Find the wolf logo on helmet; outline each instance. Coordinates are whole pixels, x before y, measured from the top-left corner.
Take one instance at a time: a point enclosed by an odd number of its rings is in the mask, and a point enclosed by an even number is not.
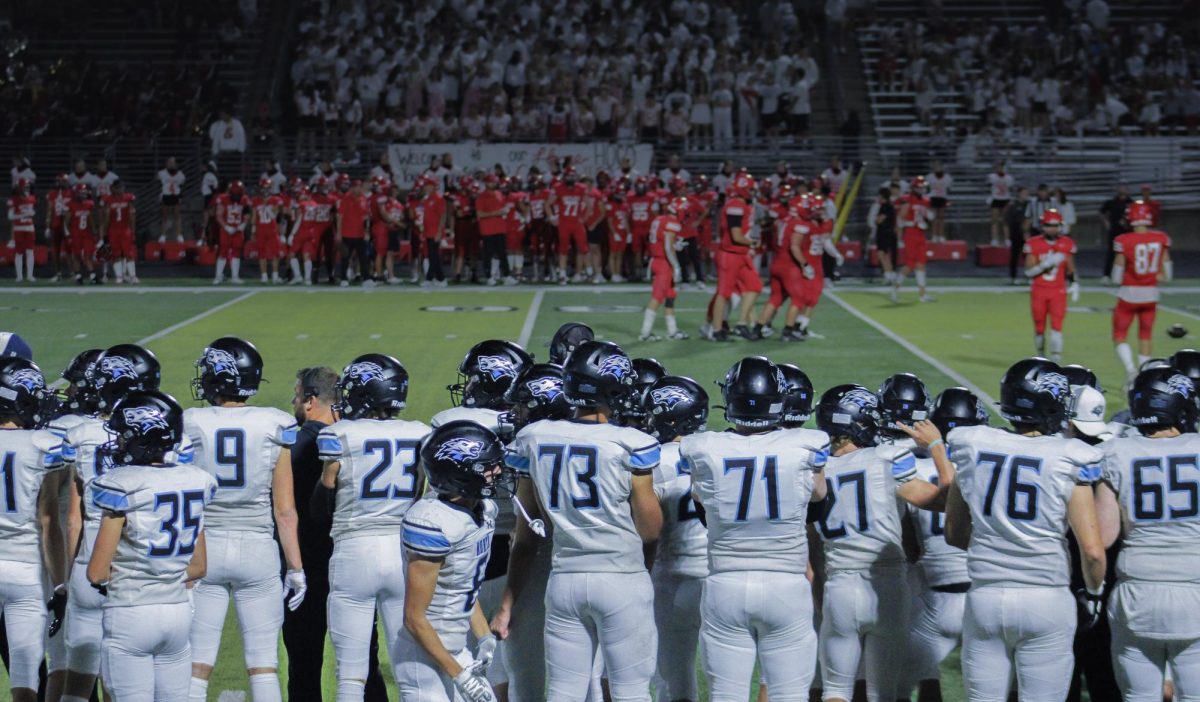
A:
[[[563,393],[563,384],[561,378],[549,377],[542,377],[527,382],[526,386],[534,397],[542,398],[549,402],[554,401],[557,397]]]
[[[776,370],[776,378],[780,392],[785,394],[789,391],[790,385],[786,379],[782,370],[777,367]]]
[[[117,380],[123,378],[132,378],[136,379],[137,373],[135,365],[128,358],[121,356],[106,356],[101,359],[98,367],[97,380],[98,384],[103,384],[106,379]]]
[[[236,360],[232,354],[224,350],[212,348],[206,348],[201,361],[216,375],[227,375],[237,378],[238,372]]]
[[[600,376],[609,376],[623,382],[632,372],[632,362],[627,356],[618,354],[607,356],[601,363],[598,370]]]
[[[472,460],[479,457],[485,444],[481,441],[465,438],[453,438],[440,445],[435,455],[436,459],[460,462],[466,460]]]
[[[347,377],[361,384],[365,384],[371,381],[383,378],[384,372],[380,365],[372,362],[360,362],[351,365],[346,373]]]
[[[1182,374],[1176,374],[1169,377],[1166,382],[1168,388],[1186,399],[1191,397],[1195,392],[1195,388],[1193,382],[1186,376]]]
[[[10,376],[14,384],[23,385],[29,392],[34,392],[45,387],[44,379],[41,373],[31,368],[15,370]]]
[[[876,408],[879,404],[877,396],[868,391],[860,389],[853,389],[846,393],[846,395],[842,398],[843,402],[856,404],[862,408]]]
[[[654,405],[662,405],[665,411],[671,411],[678,403],[689,401],[690,397],[683,389],[677,386],[668,386],[656,389],[651,392],[651,399]]]
[[[1068,380],[1066,376],[1059,373],[1051,373],[1042,374],[1037,380],[1035,386],[1037,392],[1047,392],[1057,399],[1064,399],[1069,392],[1070,389]]]
[[[516,378],[517,370],[511,360],[502,356],[481,356],[478,360],[478,367],[480,371],[489,374],[492,380],[497,380],[504,377]]]
[[[140,431],[144,433],[154,429],[170,430],[169,424],[158,408],[140,406],[124,409],[122,413],[127,424],[137,426]]]

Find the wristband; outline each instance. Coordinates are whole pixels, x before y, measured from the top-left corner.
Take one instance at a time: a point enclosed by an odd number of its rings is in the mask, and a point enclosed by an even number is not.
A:
[[[935,447],[939,445],[943,445],[945,441],[941,438],[939,438],[929,443],[927,448],[931,450]]]

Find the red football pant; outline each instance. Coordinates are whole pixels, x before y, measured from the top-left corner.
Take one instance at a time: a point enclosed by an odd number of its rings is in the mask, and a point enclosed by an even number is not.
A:
[[[107,239],[114,259],[136,259],[136,251],[134,243],[134,233],[130,230],[110,230]]]
[[[651,258],[652,292],[652,299],[659,303],[677,298],[673,278],[673,270],[666,258]]]
[[[585,254],[589,252],[585,229],[581,221],[564,221],[560,220],[558,224],[558,255],[565,255],[569,252],[570,244],[574,242],[577,253]]]
[[[925,264],[926,258],[927,239],[923,230],[916,228],[906,228],[903,233],[904,249],[903,266],[910,269],[914,269]]]
[[[626,240],[627,234],[624,232],[613,231],[609,239],[610,249],[610,253],[622,254],[626,249],[628,245]]]
[[[1058,332],[1062,330],[1067,307],[1067,294],[1065,289],[1044,289],[1034,288],[1031,292],[1031,311],[1036,335],[1045,333],[1046,319],[1049,316],[1051,329]]]
[[[813,279],[803,279],[800,300],[796,302],[797,306],[802,308],[809,307],[815,307],[820,300],[824,284],[824,278],[819,269],[816,275]]]
[[[800,299],[802,295],[803,276],[800,270],[787,261],[783,261],[780,257],[788,254],[780,254],[772,265],[770,271],[770,293],[768,304],[777,309],[781,307],[790,298],[795,305],[800,306]]]
[[[1156,315],[1157,303],[1133,303],[1122,300],[1118,300],[1113,312],[1112,325],[1113,340],[1118,343],[1125,341],[1135,316],[1138,322],[1138,340],[1149,341],[1152,337],[1152,331]]]
[[[12,232],[16,251],[21,252],[34,249],[35,241],[35,232],[32,230],[20,230]]]
[[[717,293],[722,298],[729,299],[736,291],[743,294],[750,293],[759,293],[762,289],[762,282],[754,268],[753,259],[744,254],[719,251],[717,255],[718,278]]]
[[[293,236],[292,243],[290,247],[290,254],[294,256],[300,256],[305,257],[311,260],[315,258],[317,251],[317,233],[301,229]]]
[[[96,250],[96,243],[93,235],[89,232],[77,232],[70,235],[71,254],[83,258],[93,258]]]
[[[231,259],[240,257],[244,246],[244,236],[240,231],[232,232],[222,228],[219,235],[218,252],[218,257],[230,258]]]
[[[272,260],[280,258],[282,251],[282,247],[278,230],[259,229],[256,233],[256,240],[258,247],[259,260]]]
[[[633,249],[636,254],[641,255],[646,249],[648,243],[649,231],[649,224],[643,229],[634,227],[631,231],[631,244]]]
[[[509,253],[520,253],[524,251],[525,230],[522,228],[509,228],[506,232],[506,251]]]

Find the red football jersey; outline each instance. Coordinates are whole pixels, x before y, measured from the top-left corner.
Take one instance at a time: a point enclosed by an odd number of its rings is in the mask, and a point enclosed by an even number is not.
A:
[[[521,203],[528,201],[528,194],[520,191],[512,192],[507,195],[508,206],[507,215],[507,219],[509,231],[518,231],[524,228],[524,214],[522,210]]]
[[[900,220],[898,225],[901,229],[912,228],[926,229],[928,225],[928,213],[930,206],[929,200],[911,193],[903,198],[899,213]]]
[[[1057,252],[1066,255],[1073,255],[1076,251],[1076,245],[1070,237],[1064,236],[1058,237],[1052,242],[1044,236],[1038,235],[1027,240],[1023,249],[1026,255],[1033,254],[1040,263],[1045,257],[1053,252]],[[1033,279],[1032,286],[1037,289],[1066,289],[1066,268],[1065,261],[1052,267]]]
[[[32,194],[31,195],[17,196],[8,199],[7,204],[8,215],[13,232],[24,231],[31,232],[35,230],[34,218],[36,207],[36,197]]]
[[[657,216],[651,223],[648,242],[650,257],[666,259],[665,241],[668,231],[676,240],[680,237],[682,230],[682,225],[678,218],[670,214]]]
[[[278,195],[270,195],[265,197],[257,196],[251,200],[255,215],[256,232],[277,232],[279,214],[283,207],[283,199]]]
[[[89,199],[81,201],[72,200],[68,204],[68,213],[69,219],[68,228],[71,235],[79,235],[91,232],[92,219],[96,205],[94,201]]]
[[[560,222],[573,222],[583,224],[585,199],[588,195],[588,189],[582,185],[577,183],[570,186],[563,184],[555,186],[554,191],[556,212]]]
[[[108,212],[108,230],[129,231],[131,224],[135,196],[131,193],[126,192],[119,196],[111,194],[103,196],[102,200]]]
[[[658,199],[653,195],[649,193],[643,195],[631,194],[627,200],[630,212],[630,222],[631,230],[635,233],[643,233],[648,231],[650,224],[654,217],[654,209]]]
[[[64,189],[52,190],[47,196],[47,201],[51,214],[51,226],[55,228],[61,227],[68,210],[68,204],[71,199],[69,190]]]
[[[337,212],[341,220],[341,231],[343,238],[359,239],[365,235],[367,217],[369,210],[369,201],[365,196],[349,192],[340,196],[336,203]]]
[[[531,220],[544,220],[547,216],[547,211],[546,204],[550,194],[549,190],[545,188],[540,188],[529,193],[529,198],[530,216]]]
[[[808,220],[798,216],[792,216],[787,218],[777,230],[775,252],[776,260],[795,267],[800,266],[792,256],[790,250],[792,241],[797,237],[801,237],[801,243],[803,247],[803,238],[813,229],[813,223]]]
[[[826,220],[819,223],[813,223],[806,233],[801,244],[803,254],[807,262],[819,272],[823,272],[823,256],[825,249],[825,243],[832,236],[833,222]]]
[[[1161,231],[1150,230],[1143,232],[1127,232],[1116,237],[1113,246],[1115,253],[1122,254],[1126,259],[1124,271],[1120,286],[1125,287],[1153,287],[1158,285],[1158,277],[1163,268],[1164,253],[1170,246],[1169,236]]]
[[[627,241],[630,233],[630,212],[627,203],[610,202],[608,206],[607,216],[607,220],[611,235],[614,240],[620,239]]]
[[[228,229],[241,229],[248,220],[250,208],[249,200],[244,196],[233,198],[228,192],[217,196],[215,201],[218,221],[224,227]]]
[[[731,228],[740,228],[744,236],[748,236],[753,225],[754,215],[754,207],[741,198],[731,197],[725,203],[720,214],[721,250],[730,253],[745,254],[749,252],[750,246],[736,243],[732,240]]]

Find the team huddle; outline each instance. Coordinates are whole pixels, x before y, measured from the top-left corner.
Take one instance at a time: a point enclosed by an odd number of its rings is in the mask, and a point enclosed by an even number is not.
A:
[[[461,361],[450,408],[424,422],[403,418],[410,377],[397,358],[376,352],[352,359],[332,384],[334,420],[314,436],[323,469],[312,495],[295,494],[292,461],[311,404],[325,394],[310,368],[297,375],[293,414],[249,404],[262,381],[264,361],[251,342],[224,336],[202,349],[192,386],[200,406],[186,409],[159,389],[162,369],[151,351],[131,343],[83,352],[66,368],[61,399],[31,359],[0,359],[0,498],[0,586],[14,702],[34,701],[44,658],[66,702],[88,700],[98,678],[117,702],[206,698],[231,597],[236,608],[253,701],[281,700],[277,648],[286,609],[298,609],[310,591],[298,535],[297,501],[303,500],[333,539],[327,607],[339,701],[363,700],[377,611],[402,700],[651,700],[698,700],[697,655],[713,701],[748,700],[757,664],[769,700],[851,700],[861,685],[868,700],[939,699],[939,664],[961,641],[964,684],[970,700],[1062,700],[1072,680],[1074,633],[1108,615],[1116,679],[1126,700],[1161,700],[1165,671],[1181,700],[1200,691],[1200,440],[1197,435],[1200,351],[1145,362],[1131,384],[1123,423],[1104,422],[1104,400],[1093,372],[1036,357],[1015,362],[1001,380],[999,411],[1012,430],[993,427],[983,402],[967,388],[947,388],[935,397],[912,373],[893,374],[877,389],[846,383],[817,394],[798,366],[752,355],[736,362],[718,384],[728,431],[708,431],[710,397],[700,383],[594,337],[584,324],[568,323],[552,339],[547,364],[507,340],[482,340]],[[1116,582],[1105,588],[1106,550],[1120,539]],[[1068,540],[1078,552],[1081,585],[1073,590]]]

